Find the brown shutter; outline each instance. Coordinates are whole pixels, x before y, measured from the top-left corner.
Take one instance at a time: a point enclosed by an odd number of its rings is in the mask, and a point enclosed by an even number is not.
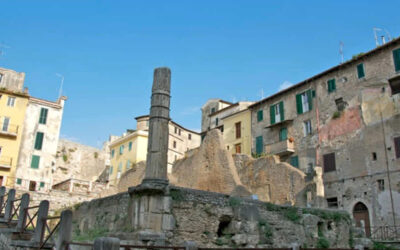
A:
[[[239,122],[235,124],[236,130],[236,138],[241,138],[241,122]]]
[[[324,172],[328,172],[337,170],[336,169],[335,162],[335,153],[329,153],[331,154],[327,154],[323,155],[324,168]]]

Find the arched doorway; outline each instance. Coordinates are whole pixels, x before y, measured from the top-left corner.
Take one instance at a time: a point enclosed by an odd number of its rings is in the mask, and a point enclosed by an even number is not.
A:
[[[360,226],[364,225],[366,234],[366,236],[370,237],[370,225],[368,207],[367,209],[366,205],[361,202],[357,202],[359,203],[356,203],[353,209],[353,216],[357,227],[362,227]]]

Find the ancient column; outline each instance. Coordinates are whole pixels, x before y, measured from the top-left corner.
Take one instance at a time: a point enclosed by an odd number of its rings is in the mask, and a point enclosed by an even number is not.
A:
[[[171,72],[169,68],[163,67],[154,69],[154,76],[152,89],[151,104],[149,120],[149,134],[147,154],[145,177],[142,184],[150,183],[155,184],[168,185],[167,170],[168,143],[169,131],[168,125],[170,120],[169,114],[170,110],[170,84]]]

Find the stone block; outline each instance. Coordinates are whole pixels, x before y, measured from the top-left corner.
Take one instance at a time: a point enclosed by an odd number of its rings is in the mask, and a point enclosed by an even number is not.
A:
[[[162,229],[165,230],[173,230],[175,227],[175,219],[173,215],[169,214],[164,214],[162,218]]]
[[[232,241],[237,245],[242,246],[242,245],[246,245],[248,241],[248,236],[245,234],[237,234],[232,237]]]

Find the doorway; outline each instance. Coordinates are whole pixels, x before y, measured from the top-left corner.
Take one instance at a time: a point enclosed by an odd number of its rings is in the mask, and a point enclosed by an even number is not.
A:
[[[34,181],[30,181],[29,184],[29,191],[36,191],[36,182]]]
[[[357,227],[362,227],[362,225],[364,225],[366,236],[369,237],[371,236],[370,227],[369,214],[368,209],[365,204],[361,203],[363,202],[358,202],[354,207],[353,212],[353,216]]]

